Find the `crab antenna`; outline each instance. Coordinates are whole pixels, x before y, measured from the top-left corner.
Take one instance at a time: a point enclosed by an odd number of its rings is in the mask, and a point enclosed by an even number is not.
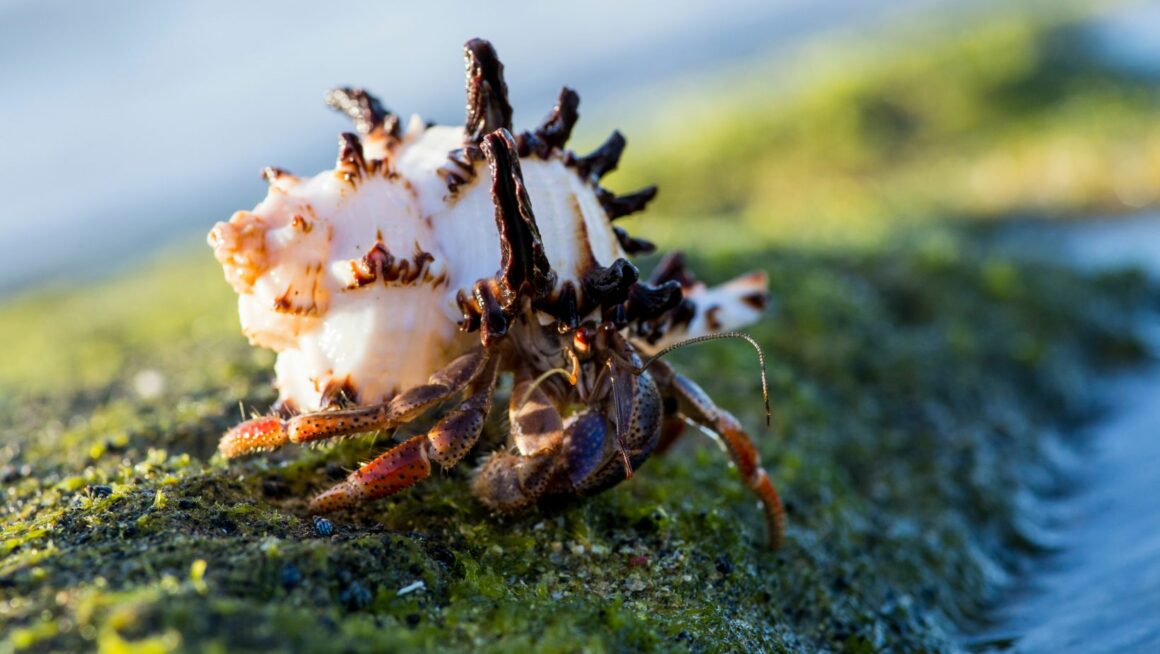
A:
[[[709,334],[695,337],[676,343],[664,348],[649,358],[640,366],[633,370],[634,374],[641,374],[656,361],[668,354],[683,347],[713,340],[720,340],[733,338],[745,340],[756,350],[758,356],[766,422],[767,427],[771,424],[771,413],[766,372],[765,356],[763,350],[757,341],[751,335],[737,331],[730,331],[713,334]]]
[[[572,372],[563,368],[552,368],[538,376],[524,393],[519,402],[518,406],[522,407],[527,401],[536,389],[540,385],[550,377],[557,374],[565,377],[574,385],[576,382],[576,378]]]

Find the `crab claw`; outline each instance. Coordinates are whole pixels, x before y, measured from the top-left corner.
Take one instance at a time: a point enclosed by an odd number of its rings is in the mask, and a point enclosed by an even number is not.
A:
[[[227,458],[233,458],[249,453],[277,448],[289,442],[289,438],[284,421],[274,416],[267,416],[246,421],[229,430],[223,437],[219,443],[219,451]]]

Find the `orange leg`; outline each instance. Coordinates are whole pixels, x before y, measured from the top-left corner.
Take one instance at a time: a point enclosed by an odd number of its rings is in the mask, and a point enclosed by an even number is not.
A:
[[[426,435],[418,435],[397,446],[356,470],[347,479],[314,498],[310,504],[310,512],[323,513],[351,506],[357,503],[397,493],[428,477],[431,469],[428,450],[429,444]]]
[[[479,437],[491,406],[498,365],[492,360],[468,385],[466,398],[452,411],[440,420],[427,434],[416,436],[391,449],[349,475],[347,479],[314,498],[309,509],[315,512],[327,512],[397,493],[428,477],[430,473],[432,459],[445,468],[454,465],[466,455]]]
[[[224,456],[231,458],[254,452],[273,449],[289,443],[298,444],[369,431],[388,429],[413,419],[431,407],[458,392],[480,373],[485,357],[480,349],[457,358],[429,378],[428,383],[408,389],[385,403],[342,410],[308,413],[286,420],[271,416],[257,418],[243,422],[226,433],[219,443],[219,449]]]
[[[775,549],[783,542],[786,530],[786,518],[783,504],[766,471],[761,467],[759,454],[752,441],[739,422],[732,414],[716,406],[708,396],[697,384],[678,374],[673,374],[667,390],[677,397],[679,412],[694,422],[704,426],[720,436],[742,479],[759,498],[767,521],[770,546]]]

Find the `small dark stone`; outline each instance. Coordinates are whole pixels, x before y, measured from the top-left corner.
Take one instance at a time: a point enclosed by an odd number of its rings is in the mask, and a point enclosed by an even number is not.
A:
[[[730,558],[726,555],[721,555],[716,558],[715,564],[717,571],[726,576],[730,575],[734,569],[734,566]]]
[[[90,485],[88,488],[89,493],[95,497],[102,498],[110,496],[113,492],[112,487],[107,485]]]
[[[331,462],[326,465],[324,469],[324,473],[329,479],[334,480],[345,478],[348,473],[340,464]]]
[[[409,627],[413,628],[417,627],[421,620],[421,616],[416,613],[410,613],[405,618],[406,622]]]
[[[185,510],[189,510],[194,508],[198,505],[195,501],[189,498],[182,498],[178,500],[177,505],[179,509]]]
[[[677,642],[691,642],[693,639],[692,635],[686,630],[682,630],[682,631],[678,633],[674,640]]]
[[[316,533],[321,536],[328,537],[334,533],[334,527],[332,522],[327,519],[320,516],[314,516],[313,521]]]
[[[291,563],[287,563],[282,566],[280,574],[281,584],[288,590],[298,585],[301,581],[303,577],[299,569]]]

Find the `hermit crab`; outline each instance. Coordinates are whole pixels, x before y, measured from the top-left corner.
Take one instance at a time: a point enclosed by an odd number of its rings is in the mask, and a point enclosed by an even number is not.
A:
[[[761,316],[768,297],[766,275],[754,272],[712,289],[694,280],[677,252],[663,259],[647,282],[625,257],[655,248],[612,223],[647,206],[656,187],[621,196],[601,187],[601,178],[616,167],[626,140],[616,131],[595,151],[582,157],[564,148],[578,116],[578,95],[564,87],[554,108],[536,129],[514,134],[502,65],[490,43],[477,39],[466,43],[467,109],[464,126],[430,126],[414,116],[406,127],[369,92],[344,87],[328,93],[327,103],[351,117],[356,131],[340,135],[336,168],[307,179],[268,167],[269,195],[251,211],[240,211],[213,228],[208,240],[238,296],[242,329],[253,345],[275,349],[279,401],[269,415],[245,421],[224,434],[219,447],[225,457],[397,427],[443,405],[451,405],[427,432],[399,443],[311,501],[311,511],[325,512],[402,491],[430,475],[433,464],[447,468],[465,459],[481,434],[500,376],[511,376],[509,448],[485,457],[473,479],[472,491],[484,505],[505,513],[522,509],[546,495],[597,493],[631,477],[652,453],[671,444],[688,422],[719,437],[742,477],[760,500],[775,547],[784,533],[785,511],[748,435],[735,417],[718,407],[696,384],[659,359],[668,347],[722,335]]]

